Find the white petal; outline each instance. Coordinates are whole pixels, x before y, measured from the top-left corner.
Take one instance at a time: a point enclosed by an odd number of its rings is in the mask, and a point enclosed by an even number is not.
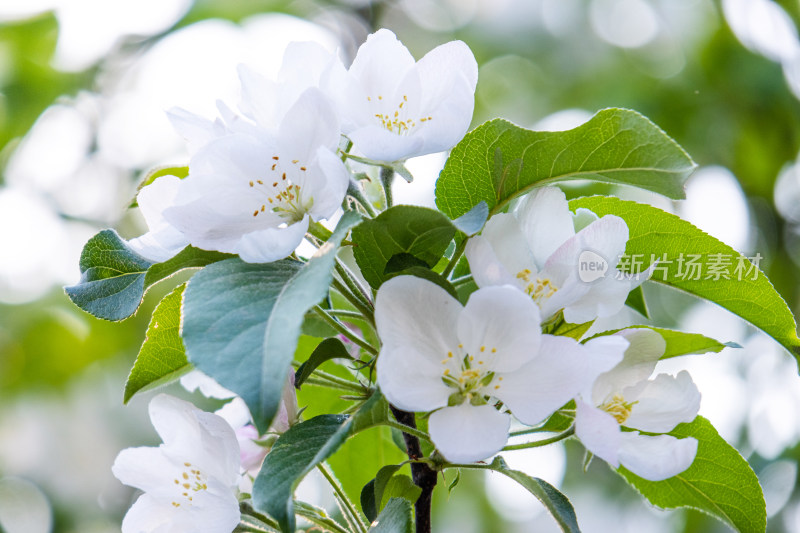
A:
[[[166,503],[156,499],[148,494],[142,494],[131,507],[126,514],[121,525],[121,533],[170,533],[174,531],[173,524],[179,516],[175,509],[170,509],[171,503]]]
[[[228,486],[220,485],[216,479],[208,479],[208,490],[197,492],[193,498],[192,507],[187,515],[191,526],[184,531],[201,531],[209,533],[231,533],[239,522],[240,518],[239,504],[232,488]]]
[[[234,250],[240,256],[243,261],[251,263],[266,263],[285,258],[293,252],[302,242],[309,225],[309,216],[305,215],[302,220],[291,224],[286,227],[280,227],[268,228],[250,232],[242,235]]]
[[[316,153],[316,161],[310,169],[303,188],[300,192],[301,201],[303,205],[307,204],[307,196],[306,189],[310,191],[313,199],[311,207],[308,212],[314,220],[328,219],[339,209],[346,193],[349,182],[349,172],[339,157],[333,151],[321,146]]]
[[[179,471],[174,462],[165,456],[161,448],[153,447],[138,447],[123,449],[118,455],[112,467],[112,472],[122,483],[150,493],[156,496],[168,496],[172,494],[172,485],[175,473]]]
[[[283,158],[290,160],[298,160],[304,163],[310,163],[316,155],[319,147],[325,147],[331,150],[336,150],[338,144],[340,131],[338,118],[333,110],[330,102],[319,89],[311,88],[301,94],[297,101],[287,112],[280,124],[279,141],[280,152]]]
[[[632,393],[623,390],[626,401],[635,401],[630,414],[625,423],[626,426],[654,433],[663,433],[671,431],[677,424],[691,422],[696,416],[699,409],[701,396],[687,371],[682,371],[675,377],[665,374],[660,374],[653,380],[646,381]]]
[[[487,459],[501,450],[507,441],[510,419],[508,415],[500,412],[490,405],[474,406],[468,403],[453,407],[446,407],[433,413],[429,420],[429,431],[432,439],[437,448],[448,461],[458,463],[468,463]]]
[[[564,318],[571,323],[583,323],[598,317],[610,317],[621,311],[630,291],[646,279],[643,275],[638,283],[628,279],[617,279],[615,270],[609,270],[604,277],[599,279],[588,285],[588,289],[582,297],[564,308]]]
[[[584,248],[593,251],[606,258],[609,262],[610,266],[616,267],[619,258],[624,253],[629,234],[627,226],[623,219],[614,215],[606,215],[579,231],[576,235],[583,244]]]
[[[520,421],[529,425],[537,424],[582,391],[589,387],[598,375],[614,365],[622,356],[626,343],[616,348],[618,354],[614,357],[614,347],[601,351],[585,346],[570,338],[550,335],[543,335],[538,355],[530,362],[515,371],[497,375],[486,391],[503,401]]]
[[[199,426],[195,414],[201,411],[191,403],[163,393],[154,397],[150,402],[148,408],[151,422],[166,446],[173,446],[191,448],[190,443],[198,439],[200,432]]]
[[[601,375],[595,383],[592,392],[592,400],[596,405],[600,405],[616,393],[620,393],[626,387],[632,386],[648,378],[652,373],[660,357],[664,354],[666,343],[661,335],[649,328],[631,328],[619,332],[614,335],[623,337],[630,343],[625,352],[623,360],[609,371]]]
[[[446,150],[458,143],[467,131],[471,122],[474,108],[474,96],[478,73],[477,63],[470,49],[462,41],[451,41],[432,50],[418,62],[415,69],[420,83],[422,98],[417,116],[428,118],[424,123],[418,121],[413,134],[424,136],[425,144],[419,155]]]
[[[522,203],[515,214],[539,269],[543,268],[549,258],[562,244],[575,235],[572,217],[564,192],[556,187],[544,187],[535,190]]]
[[[348,136],[360,152],[367,158],[379,161],[393,162],[405,159],[421,152],[424,144],[424,139],[418,136],[409,135],[401,136],[377,125],[370,124],[358,128],[350,132]]]
[[[181,179],[174,176],[162,176],[141,190],[137,196],[137,202],[150,231],[139,237],[131,239],[128,243],[131,248],[144,257],[153,261],[162,262],[172,257],[189,244],[188,239],[180,231],[165,220],[163,214],[164,210],[174,204],[181,184]]]
[[[690,438],[678,439],[669,435],[647,436],[632,432],[622,434],[622,442],[619,452],[620,463],[633,473],[643,478],[653,481],[661,481],[681,473],[691,466],[696,455],[698,443],[696,439]]]
[[[375,320],[378,334],[384,346],[392,348],[408,348],[435,365],[448,356],[448,351],[455,351],[459,341],[456,334],[459,315],[463,309],[460,303],[443,289],[434,283],[412,276],[398,276],[384,283],[378,291],[375,304]]]
[[[492,217],[486,224],[481,235],[490,243],[495,255],[509,273],[516,277],[518,273],[527,269],[535,274],[538,270],[533,256],[528,248],[526,239],[516,218],[508,214],[500,213]],[[521,282],[517,279],[517,283],[522,287]]]
[[[497,257],[488,239],[480,235],[478,235],[469,239],[465,250],[465,254],[469,263],[473,278],[477,285],[482,288],[486,287],[504,285],[518,285],[519,281],[515,276],[510,273]]]
[[[375,96],[380,95],[387,96],[394,94],[394,90],[400,83],[405,76],[407,71],[415,65],[415,60],[408,50],[396,37],[392,32],[386,29],[382,29],[368,36],[366,42],[361,45],[349,70],[350,74],[360,82],[367,94]]]
[[[199,370],[195,369],[180,378],[180,383],[187,391],[192,392],[199,390],[205,396],[209,398],[225,399],[235,398],[236,394],[220,385],[212,378]]]
[[[616,419],[609,414],[594,407],[577,398],[576,400],[575,433],[586,449],[615,467],[619,466],[618,450],[622,442],[622,433]]]
[[[194,453],[188,455],[189,462],[195,461],[204,468],[204,473],[218,480],[226,487],[233,487],[237,484],[240,462],[240,451],[234,430],[223,418],[214,414],[198,410],[196,414],[201,431],[200,441],[196,443]]]
[[[241,87],[241,101],[239,105],[240,111],[262,127],[275,127],[279,120],[279,111],[277,103],[279,96],[279,88],[276,83],[263,77],[262,75],[246,65],[239,65],[237,69]]]
[[[224,127],[220,124],[211,121],[205,118],[180,108],[173,108],[167,112],[167,116],[173,127],[188,143],[189,152],[193,154],[200,148],[216,138],[226,133]]]
[[[474,357],[477,368],[484,368],[498,372],[510,372],[519,368],[538,354],[541,338],[539,309],[527,295],[510,286],[482,288],[473,293],[458,320],[458,336],[467,353]]]
[[[433,362],[409,348],[384,346],[379,355],[376,366],[377,380],[381,390],[391,404],[399,408],[408,411],[427,412],[447,405],[449,396],[455,391],[445,385],[441,378],[445,367],[437,362]]]

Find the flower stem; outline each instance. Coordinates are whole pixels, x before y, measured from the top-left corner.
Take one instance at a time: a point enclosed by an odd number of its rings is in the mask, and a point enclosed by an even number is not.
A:
[[[255,532],[267,532],[280,531],[280,526],[277,521],[261,513],[257,512],[249,502],[245,501],[240,504],[241,517],[238,531]]]
[[[363,316],[360,312],[356,311],[340,309],[327,309],[326,311],[331,315],[338,318],[349,318],[353,319],[364,320]]]
[[[428,442],[432,442],[430,436],[426,433],[415,428],[401,423],[390,420],[385,420],[382,424],[399,430],[404,433],[410,435],[420,438]]]
[[[356,297],[360,297],[364,305],[371,309],[373,308],[373,303],[369,292],[359,281],[354,273],[338,258],[336,258],[336,262],[335,269],[346,285]]]
[[[414,483],[422,489],[421,493],[415,504],[416,533],[431,533],[431,507],[433,490],[437,482],[437,473],[427,463],[415,462],[423,457],[418,436],[404,432],[403,435],[409,459],[413,461],[410,466]],[[416,430],[416,421],[413,413],[401,410],[390,404],[391,411],[400,424]]]
[[[355,529],[362,533],[366,533],[367,527],[361,519],[359,512],[354,505],[349,499],[339,483],[324,463],[319,463],[317,467],[332,487],[336,496],[342,507],[343,512]]]
[[[318,304],[315,308],[315,312],[330,326],[366,351],[373,355],[378,355],[378,350],[376,349],[329,314],[321,307]]]
[[[381,167],[380,174],[385,196],[386,204],[387,209],[391,208],[393,204],[392,185],[394,178],[395,172],[393,168],[389,167]]]
[[[569,428],[569,429],[550,438],[531,442],[505,446],[502,450],[505,451],[515,450],[539,447],[551,444],[565,439],[573,435],[575,431],[574,426]]]
[[[466,247],[468,239],[465,238],[456,248],[452,257],[442,273],[443,277],[447,278],[453,270],[459,261]]]
[[[315,370],[313,375],[308,377],[305,381],[305,383],[344,391],[352,392],[360,394],[364,392],[364,388],[357,384],[317,370]]]
[[[342,282],[334,278],[332,282],[332,287],[335,289],[357,309],[361,312],[362,316],[372,325],[374,325],[374,311],[358,297],[351,292]]]
[[[363,208],[369,216],[371,218],[375,218],[378,213],[363,193],[360,188],[359,184],[352,179],[351,179],[347,190],[347,194],[356,200]]]

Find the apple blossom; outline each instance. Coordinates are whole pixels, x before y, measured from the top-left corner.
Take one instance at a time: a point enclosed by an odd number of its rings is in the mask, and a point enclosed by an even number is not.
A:
[[[523,423],[532,425],[541,421],[594,381],[597,375],[611,368],[621,359],[628,342],[621,336],[600,338],[583,346],[571,338],[543,335],[540,330],[540,312],[528,297],[513,287],[491,287],[475,291],[465,307],[436,284],[411,276],[399,276],[384,283],[378,291],[375,307],[376,326],[383,345],[377,360],[377,381],[388,400],[398,408],[409,411],[433,411],[429,420],[429,432],[434,443],[444,457],[453,462],[469,462],[484,459],[499,451],[506,443],[510,421],[509,415],[496,409],[497,399]]]
[[[698,442],[693,438],[678,439],[669,435],[643,435],[637,431],[622,431],[621,427],[661,434],[669,432],[679,424],[693,421],[699,409],[700,395],[688,372],[682,371],[676,376],[661,373],[654,379],[648,379],[665,349],[665,341],[657,332],[643,328],[635,328],[622,331],[612,336],[625,337],[630,343],[622,361],[612,369],[600,375],[591,387],[576,399],[575,433],[588,450],[615,467],[622,465],[638,476],[654,481],[667,479],[687,469],[695,459]]]
[[[181,179],[175,176],[162,176],[141,190],[137,197],[137,203],[148,227],[149,231],[139,237],[129,240],[128,244],[132,249],[150,261],[161,262],[168,260],[189,244],[185,236],[178,230],[166,221],[163,216],[163,211],[173,205]]]
[[[416,62],[406,47],[388,29],[382,29],[370,35],[358,51],[356,57],[348,70],[332,68],[323,78],[323,85],[337,102],[343,122],[343,132],[352,140],[357,151],[370,159],[390,162],[449,149],[455,145],[466,133],[472,118],[478,71],[477,64],[471,50],[462,41],[453,41],[437,47]]]
[[[548,319],[563,309],[564,319],[570,323],[584,323],[599,317],[611,316],[621,310],[630,291],[645,280],[649,274],[626,275],[616,269],[628,239],[628,227],[621,218],[610,214],[600,218],[587,209],[579,209],[574,215],[570,210],[564,193],[556,187],[543,187],[530,194],[513,213],[494,215],[486,224],[480,236],[473,237],[467,244],[466,253],[475,282],[480,287],[509,284],[520,288],[540,307],[544,320]],[[579,268],[587,255],[606,268],[597,279],[582,278]]]
[[[311,88],[303,93],[274,128],[260,127],[251,133],[235,132],[209,142],[193,156],[188,177],[182,180],[173,206],[164,210],[163,217],[173,226],[183,233],[191,244],[200,248],[238,254],[246,262],[270,262],[287,256],[300,244],[309,226],[310,219],[319,220],[332,216],[341,205],[349,180],[346,168],[336,154],[339,137],[338,121],[326,98],[316,89]]]
[[[122,525],[122,533],[184,533],[188,531],[203,531],[209,533],[230,533],[239,522],[240,514],[236,491],[239,474],[239,449],[233,429],[219,416],[199,410],[190,403],[161,393],[150,401],[149,410],[152,423],[164,442],[158,447],[129,448],[120,452],[112,468],[114,475],[124,483],[144,491],[127,513]]]

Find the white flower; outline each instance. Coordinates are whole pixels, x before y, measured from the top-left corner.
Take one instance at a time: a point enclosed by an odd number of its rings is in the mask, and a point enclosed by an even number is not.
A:
[[[475,291],[465,307],[436,284],[411,276],[399,276],[383,284],[377,293],[375,315],[378,333],[383,345],[377,361],[377,381],[386,398],[398,408],[408,411],[434,411],[429,418],[429,433],[438,450],[451,462],[469,462],[484,459],[499,451],[506,443],[510,421],[509,415],[495,409],[495,402],[499,399],[523,424],[536,424],[567,402],[599,375],[619,362],[628,343],[621,336],[600,338],[584,346],[569,338],[541,334],[539,311],[529,298],[513,287],[492,287]]]
[[[270,262],[286,257],[300,244],[308,228],[310,219],[319,220],[333,216],[344,198],[349,179],[346,168],[336,154],[340,135],[337,118],[329,103],[319,90],[311,88],[303,93],[275,126],[258,124],[249,133],[235,132],[210,141],[195,153],[191,160],[189,176],[180,182],[174,205],[163,211],[164,219],[184,234],[192,245],[200,248],[238,254],[246,262]]]
[[[349,179],[346,168],[336,154],[340,139],[339,119],[329,100],[318,88],[320,76],[336,62],[336,58],[315,43],[292,43],[286,50],[283,67],[276,81],[267,79],[241,65],[239,72],[242,89],[242,99],[237,113],[221,102],[218,106],[220,117],[212,121],[180,109],[174,109],[169,114],[174,127],[187,141],[191,157],[188,178],[162,177],[139,192],[138,201],[149,227],[148,233],[130,242],[146,258],[162,261],[171,257],[187,244],[206,249],[238,254],[247,262],[270,262],[287,256],[301,243],[311,219],[317,221],[331,217],[343,201]]]
[[[149,406],[151,421],[164,443],[158,447],[129,448],[120,452],[112,468],[114,475],[124,483],[144,491],[125,516],[122,526],[122,533],[185,533],[189,531],[202,531],[206,533],[231,533],[238,523],[240,516],[239,507],[235,491],[239,476],[239,449],[233,429],[220,417],[197,409],[192,404],[167,395],[161,394],[152,399]]]
[[[570,211],[564,193],[556,187],[539,188],[526,198],[512,214],[495,214],[487,223],[480,236],[472,237],[465,249],[474,279],[479,287],[509,284],[517,286],[528,294],[539,306],[545,321],[563,308],[565,320],[570,323],[584,323],[599,317],[611,316],[621,310],[629,292],[647,278],[646,272],[635,276],[624,275],[616,269],[620,257],[624,252],[628,237],[628,227],[620,217],[609,215],[599,218],[589,210],[580,209],[574,214]],[[602,276],[593,280],[581,275],[580,268],[587,260],[607,268]]]
[[[390,30],[382,29],[368,37],[366,42],[359,48],[355,59],[346,73],[333,70],[324,77],[327,89],[337,101],[343,121],[343,131],[353,141],[355,148],[367,158],[383,161],[394,161],[425,154],[446,150],[454,146],[466,133],[472,118],[478,70],[474,55],[462,41],[453,41],[435,48],[416,63],[409,51]]]
[[[667,433],[679,424],[693,421],[699,409],[700,394],[688,373],[682,370],[676,377],[661,373],[654,379],[648,379],[665,349],[665,341],[659,334],[649,329],[636,328],[622,331],[615,335],[627,338],[631,342],[622,362],[609,371],[600,375],[591,388],[576,399],[577,407],[575,425],[577,436],[588,450],[615,467],[622,465],[639,476],[654,481],[667,479],[687,469],[693,463],[697,450],[697,440],[693,438],[678,439],[669,435],[646,436],[636,432],[622,432],[620,426],[652,433]]]

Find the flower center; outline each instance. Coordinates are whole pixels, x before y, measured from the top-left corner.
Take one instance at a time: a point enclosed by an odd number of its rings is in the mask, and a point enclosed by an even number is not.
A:
[[[441,362],[444,367],[442,374],[442,380],[447,386],[457,390],[451,397],[456,404],[460,404],[465,400],[481,402],[484,396],[483,389],[490,385],[494,380],[495,374],[489,367],[486,354],[496,354],[496,348],[489,349],[485,346],[481,346],[477,357],[464,352],[463,345],[459,344],[456,352],[449,351],[446,356]],[[494,385],[493,389],[500,389],[500,383]],[[502,381],[503,377],[497,377],[498,382]]]
[[[182,470],[179,476],[174,479],[174,484],[178,490],[179,495],[171,504],[177,508],[183,505],[192,506],[193,496],[197,493],[208,489],[207,484],[207,477],[199,469],[195,468],[188,462],[184,462]]]
[[[620,425],[624,424],[630,415],[633,407],[637,402],[626,402],[623,396],[615,394],[611,399],[599,406],[600,409],[612,415]]]
[[[383,128],[399,135],[409,134],[411,130],[420,124],[433,120],[433,117],[429,116],[416,119],[409,117],[406,109],[404,108],[408,102],[408,96],[403,94],[403,98],[396,107],[391,108],[386,105],[382,96],[378,95],[376,100],[369,96],[367,98],[368,101],[372,102],[377,100],[380,112],[374,115],[380,122]]]
[[[257,217],[260,213],[264,213],[268,208],[283,218],[293,222],[301,219],[307,206],[300,205],[300,191],[301,187],[292,181],[291,175],[300,172],[307,172],[307,167],[300,164],[299,160],[291,160],[291,164],[285,166],[278,155],[272,157],[273,162],[270,169],[264,179],[260,179],[249,181],[249,187],[256,190],[262,204],[253,211],[253,217]]]
[[[517,273],[516,278],[522,281],[525,285],[524,290],[535,302],[540,305],[552,296],[558,291],[558,287],[553,284],[549,278],[541,278],[537,277],[533,281],[531,277],[532,273],[529,269],[525,269]]]

